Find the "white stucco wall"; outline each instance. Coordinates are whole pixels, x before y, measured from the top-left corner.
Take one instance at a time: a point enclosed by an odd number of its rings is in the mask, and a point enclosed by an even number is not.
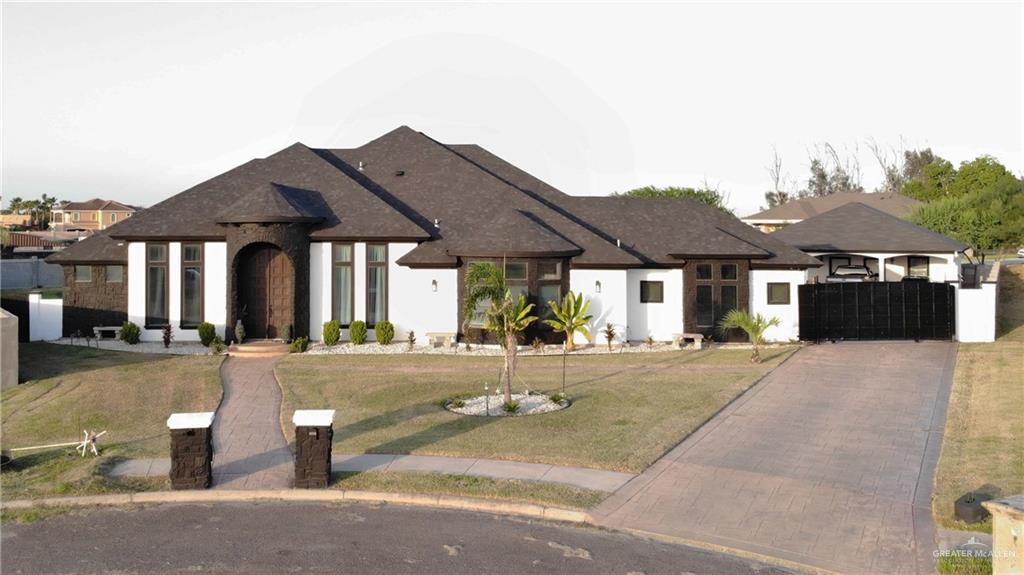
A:
[[[331,319],[332,292],[331,281],[332,251],[330,243],[322,242],[312,242],[310,246],[310,318],[309,323],[310,339],[319,341],[323,340],[323,324]]]
[[[780,318],[780,325],[768,329],[765,334],[766,341],[786,341],[799,338],[799,315],[798,286],[804,283],[805,272],[801,270],[750,270],[750,300],[749,305],[752,313],[759,313],[768,318],[775,317]],[[768,283],[788,283],[790,287],[790,304],[786,305],[768,304]]]
[[[570,289],[575,293],[581,293],[591,302],[588,313],[594,317],[589,327],[595,344],[600,345],[606,344],[606,340],[601,332],[607,323],[613,323],[617,334],[615,342],[622,342],[627,336],[628,314],[628,299],[627,278],[628,274],[626,270],[600,270],[572,269],[570,273]],[[587,339],[581,334],[575,334],[574,341],[580,344],[586,343]],[[600,293],[597,292],[597,282],[600,282]]]
[[[670,341],[675,333],[683,333],[683,269],[627,269],[627,311],[628,317],[627,332],[629,340],[634,341],[644,340],[649,336],[659,341]],[[664,303],[640,303],[640,281],[664,281]]]
[[[961,342],[994,342],[996,337],[998,288],[997,283],[983,283],[980,289],[966,289],[956,288],[956,339]]]
[[[128,320],[142,328],[145,324],[145,304],[146,268],[145,263],[146,251],[144,242],[130,242],[128,246],[128,265],[127,269],[128,293]],[[155,341],[160,338],[159,334],[151,339],[146,333],[143,328],[141,338]]]
[[[395,340],[406,341],[409,331],[414,330],[418,343],[425,343],[427,332],[457,332],[459,320],[457,274],[457,269],[415,269],[397,265],[397,260],[416,247],[416,243],[390,243],[388,249],[388,318],[395,326],[396,331]],[[437,292],[433,288],[433,281],[437,281]]]
[[[227,321],[227,271],[228,267],[227,256],[227,247],[225,242],[206,242],[204,246],[203,263],[204,300],[203,305],[204,321],[214,324],[219,335],[222,339],[226,339]]]

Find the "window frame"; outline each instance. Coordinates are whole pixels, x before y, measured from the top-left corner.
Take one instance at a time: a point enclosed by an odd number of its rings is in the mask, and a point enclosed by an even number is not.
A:
[[[110,264],[105,266],[104,272],[105,276],[105,282],[107,283],[124,284],[124,265],[120,264]],[[118,280],[114,281],[110,279],[111,277],[110,272],[111,268],[119,268],[121,276]]]
[[[640,280],[640,286],[639,291],[640,303],[644,304],[653,303],[664,303],[664,280]],[[650,299],[650,286],[655,284],[658,285],[660,294],[658,299]],[[645,300],[645,287],[647,287],[647,292]]]
[[[179,325],[180,329],[197,329],[199,324],[205,320],[205,308],[204,304],[205,296],[205,275],[204,271],[205,251],[205,245],[201,242],[182,242],[180,250],[180,272],[181,276],[180,281],[181,299]],[[185,319],[186,297],[185,298],[186,268],[199,268],[199,321],[194,323],[187,323]],[[186,246],[197,246],[199,250],[199,260],[185,260]]]
[[[848,266],[852,265],[852,258],[849,256],[829,256],[829,276],[834,275],[837,267],[841,265]],[[846,263],[838,264],[836,262],[844,259]]]
[[[366,245],[364,266],[365,270],[365,292],[366,307],[365,314],[366,318],[365,322],[368,329],[372,329],[376,327],[376,322],[371,323],[369,319],[371,306],[370,285],[370,275],[369,271],[371,267],[379,267],[383,269],[384,277],[383,286],[383,318],[376,318],[381,321],[387,321],[389,312],[388,305],[389,283],[388,264],[389,252],[387,243],[367,243]],[[383,247],[384,251],[384,258],[383,262],[371,261],[369,256],[371,247]]]
[[[169,242],[144,242],[145,252],[145,312],[144,323],[146,329],[158,329],[170,323],[169,288]],[[167,318],[154,318],[150,313],[149,305],[150,299],[150,274],[149,272],[151,267],[162,267],[165,271],[165,284],[163,292],[164,308]],[[150,260],[149,248],[154,246],[162,246],[164,249],[164,257],[162,262]],[[153,321],[155,319],[165,319],[167,323],[160,323]]]
[[[341,267],[346,267],[350,269],[349,278],[349,299],[350,313],[351,317],[349,323],[342,323],[341,328],[348,329],[355,317],[355,275],[354,271],[355,263],[355,244],[351,242],[330,242],[331,258],[331,276],[330,280],[331,292],[331,314],[330,316],[332,321],[338,320],[338,295],[334,288],[334,276],[336,268]],[[350,256],[348,262],[338,262],[335,256],[335,246],[348,246]]]
[[[73,270],[73,275],[74,283],[78,284],[81,283],[92,283],[93,279],[92,265],[83,265],[75,264]],[[79,279],[79,268],[88,269],[88,279]]]
[[[696,263],[694,270],[694,277],[696,281],[714,281],[714,273],[713,264],[709,263]],[[701,277],[700,270],[707,268],[708,273],[707,277]]]
[[[905,276],[921,277],[930,278],[930,256],[907,256],[907,263]],[[912,272],[915,260],[924,260],[924,264],[925,271],[924,275],[914,274]]]
[[[739,265],[732,263],[724,263],[719,265],[719,281],[738,282],[739,278]],[[727,267],[731,268],[735,275],[731,278],[726,278],[724,272]]]
[[[713,284],[708,283],[695,286],[694,299],[694,307],[695,323],[698,328],[714,327],[715,315],[715,297]],[[711,297],[710,306],[710,311],[711,323],[707,324],[701,323],[700,298],[700,293],[702,289],[707,290]]]
[[[790,283],[786,282],[768,282],[766,285],[766,299],[767,305],[791,305],[791,296],[792,288]],[[785,286],[785,301],[773,301],[772,294],[772,286]]]

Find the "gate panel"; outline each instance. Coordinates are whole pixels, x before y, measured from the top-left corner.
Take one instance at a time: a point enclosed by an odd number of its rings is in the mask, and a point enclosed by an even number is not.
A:
[[[951,284],[915,282],[863,282],[857,283],[812,284],[799,286],[800,339],[815,341],[827,339],[872,340],[885,339],[952,339],[955,329],[954,288]]]

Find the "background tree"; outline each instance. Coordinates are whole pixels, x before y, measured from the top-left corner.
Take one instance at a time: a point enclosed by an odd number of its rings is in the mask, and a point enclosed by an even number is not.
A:
[[[794,194],[790,191],[789,180],[788,176],[783,174],[783,168],[782,159],[777,150],[773,145],[773,155],[772,160],[767,169],[771,183],[771,190],[764,194],[765,201],[767,205],[766,209],[775,207],[786,203],[791,199]]]
[[[847,152],[842,159],[834,146],[826,142],[820,146],[816,146],[810,157],[810,176],[807,181],[807,187],[799,193],[800,197],[820,197],[843,192],[865,192],[861,183],[861,170],[859,160],[856,154],[856,147],[853,153]]]
[[[699,188],[670,186],[666,187],[647,186],[630,190],[625,192],[617,192],[610,195],[617,197],[669,198],[690,198],[731,214],[732,212],[726,205],[728,200],[727,196],[714,187],[709,186],[706,181],[703,186]]]

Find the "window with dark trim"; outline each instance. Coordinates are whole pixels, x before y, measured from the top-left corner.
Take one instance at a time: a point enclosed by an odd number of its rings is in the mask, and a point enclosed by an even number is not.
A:
[[[713,280],[712,272],[712,268],[713,269],[711,264],[696,264],[695,273],[695,278],[698,280]]]
[[[559,303],[562,297],[561,288],[561,262],[542,261],[537,263],[537,302],[534,310],[539,320],[554,319],[554,313],[548,303],[552,301]]]
[[[106,280],[107,283],[123,283],[124,266],[120,265],[107,265],[105,270]]]
[[[851,257],[841,257],[831,256],[830,259],[830,264],[829,271],[830,275],[834,274],[837,268],[842,265],[846,265],[847,266],[851,264]]]
[[[92,266],[88,265],[74,265],[74,279],[75,283],[87,283],[92,281]]]
[[[929,270],[930,258],[926,256],[908,256],[907,275],[917,277],[929,277]]]
[[[374,327],[376,323],[387,319],[387,244],[367,244],[366,249],[366,272],[367,290],[366,323],[368,327]]]
[[[738,266],[735,264],[721,264],[720,269],[720,279],[728,281],[734,281],[738,279]]]
[[[196,328],[203,320],[203,280],[202,275],[203,247],[201,243],[187,243],[182,245],[181,255],[182,263],[182,307],[180,324],[182,328]]]
[[[776,283],[772,282],[767,284],[767,304],[772,305],[790,305],[790,283]]]
[[[716,320],[716,324],[722,320],[727,313],[737,308],[738,296],[738,286],[734,285],[722,285],[720,288],[720,303],[719,316]]]
[[[339,321],[342,326],[347,328],[353,320],[354,303],[353,244],[332,244],[332,258],[333,262],[332,273],[332,320]]]
[[[696,288],[696,319],[698,327],[713,327],[714,323],[713,285],[698,285]]]
[[[145,322],[147,327],[161,327],[169,323],[168,276],[168,244],[163,244],[145,243],[146,253],[146,315]]]
[[[640,303],[663,303],[664,299],[664,290],[663,281],[648,281],[640,280]]]

